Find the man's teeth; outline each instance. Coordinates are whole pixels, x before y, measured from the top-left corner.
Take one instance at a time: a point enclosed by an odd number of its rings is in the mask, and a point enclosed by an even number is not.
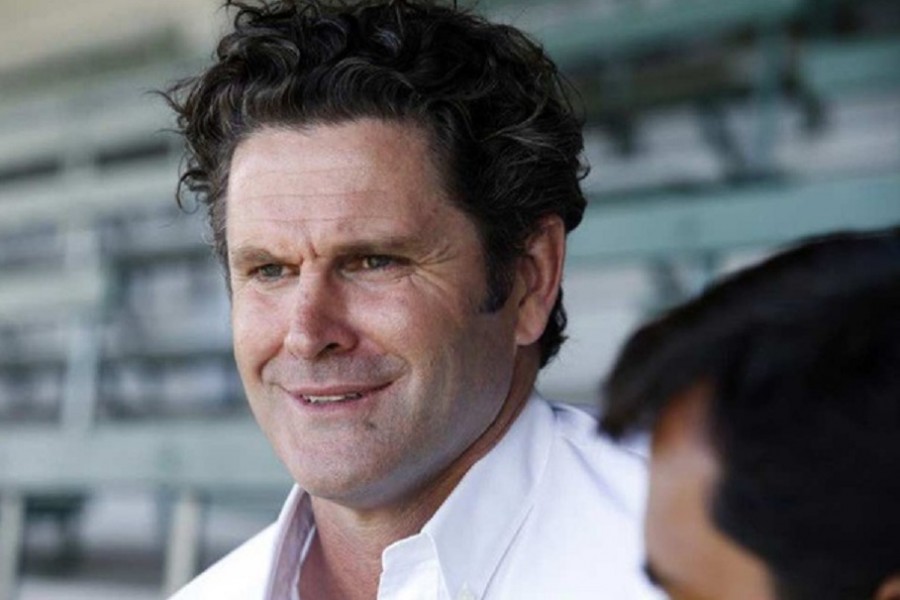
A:
[[[337,402],[356,399],[360,398],[363,394],[356,392],[347,394],[339,395],[304,396],[309,403],[320,403]]]

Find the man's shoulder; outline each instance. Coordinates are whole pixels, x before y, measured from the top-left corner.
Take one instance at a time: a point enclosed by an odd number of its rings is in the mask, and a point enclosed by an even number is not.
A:
[[[597,412],[594,407],[549,400],[541,398],[549,407],[553,416],[555,433],[574,447],[581,449],[585,452],[609,452],[621,457],[625,460],[637,464],[645,464],[648,454],[648,447],[644,438],[637,436],[632,437],[619,442],[614,442],[605,434],[600,431]]]
[[[584,408],[563,403],[548,401],[554,420],[554,443],[550,457],[551,479],[564,478],[577,487],[581,484],[594,490],[601,489],[607,500],[626,513],[636,516],[643,510],[647,473],[647,446],[643,439],[635,438],[622,443],[617,443],[600,433],[596,415]]]
[[[600,434],[596,416],[588,410],[572,405],[539,399],[538,406],[542,432],[551,432],[549,447],[533,489],[531,508],[503,562],[492,586],[499,597],[524,597],[521,590],[528,590],[528,598],[657,598],[645,581],[641,569],[644,554],[640,523],[644,506],[647,478],[646,459],[638,444],[619,445]]]
[[[266,587],[272,562],[272,555],[277,534],[277,524],[272,524],[238,547],[198,576],[168,600],[245,599],[262,598]]]

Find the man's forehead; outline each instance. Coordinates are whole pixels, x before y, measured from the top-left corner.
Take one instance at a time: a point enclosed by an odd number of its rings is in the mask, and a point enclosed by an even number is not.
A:
[[[353,216],[328,217],[316,214],[294,218],[277,216],[271,213],[249,217],[242,213],[230,219],[227,225],[231,254],[234,260],[252,258],[259,248],[265,248],[267,253],[273,252],[277,255],[290,255],[299,247],[314,248],[316,253],[332,254],[390,254],[417,255],[426,253],[435,246],[447,244],[438,220],[426,222],[398,217],[386,217],[380,214],[364,213]]]
[[[424,173],[432,177],[439,173],[428,131],[412,121],[361,118],[352,120],[303,126],[264,126],[246,136],[234,149],[229,166],[230,176],[246,168],[257,174],[267,174],[283,178],[291,176],[291,170],[302,168],[305,176],[326,176],[340,172],[343,180],[351,187],[378,174],[394,176]]]
[[[305,224],[325,226],[339,230],[393,228],[405,224],[411,227],[423,217],[433,213],[420,203],[399,204],[393,194],[376,190],[351,194],[330,194],[299,191],[284,193],[261,193],[235,194],[229,197],[228,213],[236,215],[235,224],[258,222],[296,226]]]
[[[418,130],[404,124],[369,119],[363,121],[321,126],[309,129],[265,129],[253,134],[238,146],[233,156],[227,194],[229,212],[264,214],[283,219],[309,218],[314,213],[316,217],[324,219],[352,216],[364,219],[380,216],[421,218],[423,212],[432,213],[452,206]]]
[[[306,164],[280,164],[265,153],[254,154],[252,149],[248,149],[244,154],[236,158],[233,164],[229,190],[233,196],[244,197],[270,198],[285,195],[300,198],[313,195],[322,196],[311,185],[329,182],[341,184],[339,192],[347,195],[362,194],[373,195],[383,195],[388,193],[387,182],[381,181],[388,172],[387,165],[374,165],[361,163],[352,156],[342,159],[336,156],[320,164],[313,163],[311,158],[306,160]],[[273,187],[279,190],[290,190],[289,194],[270,191]],[[324,160],[321,156],[316,160]]]

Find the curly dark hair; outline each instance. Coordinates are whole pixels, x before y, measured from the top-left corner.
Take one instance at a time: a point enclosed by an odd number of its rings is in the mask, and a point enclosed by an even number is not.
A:
[[[695,383],[711,382],[709,433],[722,471],[708,509],[717,528],[764,561],[772,573],[778,598],[789,600],[839,600],[872,598],[884,579],[900,574],[900,433],[900,229],[868,233],[837,233],[810,240],[724,280],[698,297],[640,328],[626,343],[606,383],[602,429],[616,438],[634,429],[652,428],[670,402]]]
[[[231,156],[239,142],[263,127],[332,124],[369,117],[412,123],[427,132],[435,161],[455,202],[477,225],[483,242],[489,291],[483,306],[487,312],[500,308],[509,296],[512,280],[510,266],[544,216],[558,214],[569,232],[580,223],[586,203],[579,184],[587,170],[580,159],[583,147],[582,122],[573,109],[565,82],[540,46],[514,27],[492,23],[466,10],[419,0],[381,0],[337,5],[305,0],[251,4],[227,1],[226,6],[235,8],[234,29],[219,42],[216,62],[199,76],[179,82],[164,94],[178,116],[178,129],[187,142],[186,163],[179,183],[178,200],[182,204],[186,192],[196,195],[207,209],[217,255],[227,270],[227,240],[225,235],[226,189]],[[559,351],[566,321],[561,292],[539,343],[542,367]]]

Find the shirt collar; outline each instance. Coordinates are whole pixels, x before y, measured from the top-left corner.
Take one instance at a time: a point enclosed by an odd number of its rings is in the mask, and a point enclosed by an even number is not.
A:
[[[462,594],[478,598],[483,596],[502,558],[534,504],[534,496],[548,460],[553,433],[552,409],[534,393],[518,417],[495,447],[472,467],[421,531],[434,542],[449,598],[457,598]]]
[[[500,441],[469,470],[438,510],[418,534],[389,546],[382,557],[385,567],[397,558],[395,550],[414,544],[420,552],[434,550],[437,554],[443,580],[450,598],[483,596],[502,558],[534,504],[534,495],[548,460],[553,433],[552,409],[535,392]],[[278,518],[278,534],[274,548],[273,565],[265,598],[289,598],[315,529],[309,495],[295,485]]]
[[[315,529],[311,503],[309,495],[295,484],[282,509],[277,521],[277,535],[273,549],[272,566],[264,599],[284,599],[294,597],[300,567],[308,551]]]

